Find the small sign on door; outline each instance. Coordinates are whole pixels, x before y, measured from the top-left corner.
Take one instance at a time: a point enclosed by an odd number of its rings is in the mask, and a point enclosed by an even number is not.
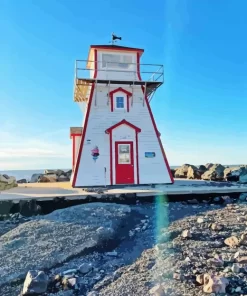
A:
[[[155,152],[145,152],[145,158],[154,158],[155,156]]]

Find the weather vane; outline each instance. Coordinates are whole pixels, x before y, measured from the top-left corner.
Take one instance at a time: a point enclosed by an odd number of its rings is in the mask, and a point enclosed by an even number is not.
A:
[[[115,42],[116,44],[116,40],[122,40],[122,38],[117,36],[113,33],[112,34],[112,38],[111,42],[113,46]]]

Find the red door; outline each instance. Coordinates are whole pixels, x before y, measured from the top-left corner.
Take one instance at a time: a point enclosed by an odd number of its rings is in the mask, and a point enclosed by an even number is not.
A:
[[[134,184],[134,167],[133,146],[133,142],[115,142],[115,159],[116,179],[116,184]]]

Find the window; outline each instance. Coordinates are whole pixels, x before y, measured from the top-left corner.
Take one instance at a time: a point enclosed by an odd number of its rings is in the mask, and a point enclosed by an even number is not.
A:
[[[116,97],[116,108],[119,109],[123,109],[124,107],[124,97]]]
[[[118,164],[130,164],[130,145],[128,144],[119,144],[118,147]]]
[[[102,68],[122,68],[127,69],[131,66],[132,60],[132,56],[128,55],[109,54],[108,54],[102,54]]]

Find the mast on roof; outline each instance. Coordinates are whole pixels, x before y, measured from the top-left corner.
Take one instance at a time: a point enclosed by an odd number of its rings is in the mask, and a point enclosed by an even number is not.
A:
[[[112,38],[111,42],[113,46],[116,42],[116,40],[122,40],[122,37],[116,36],[113,32],[112,34]]]

